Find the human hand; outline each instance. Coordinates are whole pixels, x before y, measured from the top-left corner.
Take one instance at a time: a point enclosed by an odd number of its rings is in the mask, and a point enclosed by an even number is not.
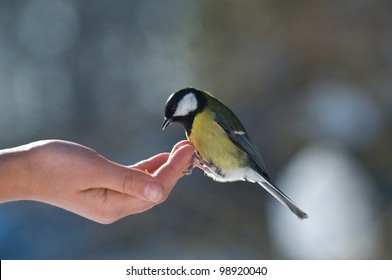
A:
[[[117,164],[103,157],[93,150],[84,146],[75,143],[57,140],[46,140],[32,143],[22,147],[27,153],[27,160],[24,165],[27,172],[24,180],[19,180],[18,187],[14,198],[8,200],[19,200],[26,199],[44,202],[55,205],[100,223],[108,224],[128,215],[145,211],[162,202],[167,198],[178,179],[182,177],[189,166],[194,150],[189,141],[182,141],[175,145],[171,153],[165,153],[159,154],[129,167]]]

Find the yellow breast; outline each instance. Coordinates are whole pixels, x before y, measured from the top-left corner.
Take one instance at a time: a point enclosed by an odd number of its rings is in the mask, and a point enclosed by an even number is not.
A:
[[[202,112],[204,113],[197,114],[194,120],[191,133],[188,137],[203,160],[216,166],[224,170],[231,170],[240,166],[244,162],[243,153],[228,137],[225,132],[219,124],[215,122],[214,117],[212,112]]]

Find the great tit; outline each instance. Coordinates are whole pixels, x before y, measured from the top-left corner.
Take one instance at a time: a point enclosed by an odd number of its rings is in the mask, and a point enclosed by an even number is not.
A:
[[[165,106],[164,119],[162,130],[172,123],[179,123],[184,126],[187,138],[191,141],[195,149],[195,154],[206,174],[207,175],[217,181],[224,182],[241,181],[257,182],[279,201],[293,212],[298,218],[303,219],[308,218],[308,215],[296,206],[294,202],[289,198],[272,183],[268,174],[263,160],[258,150],[251,141],[245,128],[233,112],[220,101],[212,95],[204,91],[188,87],[173,93],[168,99]]]

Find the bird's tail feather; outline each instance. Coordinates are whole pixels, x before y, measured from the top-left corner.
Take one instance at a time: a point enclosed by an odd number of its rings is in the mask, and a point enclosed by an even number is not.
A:
[[[279,201],[284,205],[290,209],[299,219],[304,219],[308,218],[308,214],[303,211],[297,206],[296,206],[294,202],[275,186],[271,183],[267,181],[263,181],[261,182],[257,182]]]

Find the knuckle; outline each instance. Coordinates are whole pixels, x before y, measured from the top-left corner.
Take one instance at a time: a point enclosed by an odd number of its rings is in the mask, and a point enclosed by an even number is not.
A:
[[[168,163],[168,168],[170,169],[170,173],[175,174],[177,176],[183,175],[183,171],[179,166],[174,164],[171,162]]]
[[[136,182],[135,177],[137,177],[130,173],[127,173],[125,177],[124,178],[122,188],[123,193],[125,193],[131,195],[135,193],[136,189],[136,184],[137,186]]]

